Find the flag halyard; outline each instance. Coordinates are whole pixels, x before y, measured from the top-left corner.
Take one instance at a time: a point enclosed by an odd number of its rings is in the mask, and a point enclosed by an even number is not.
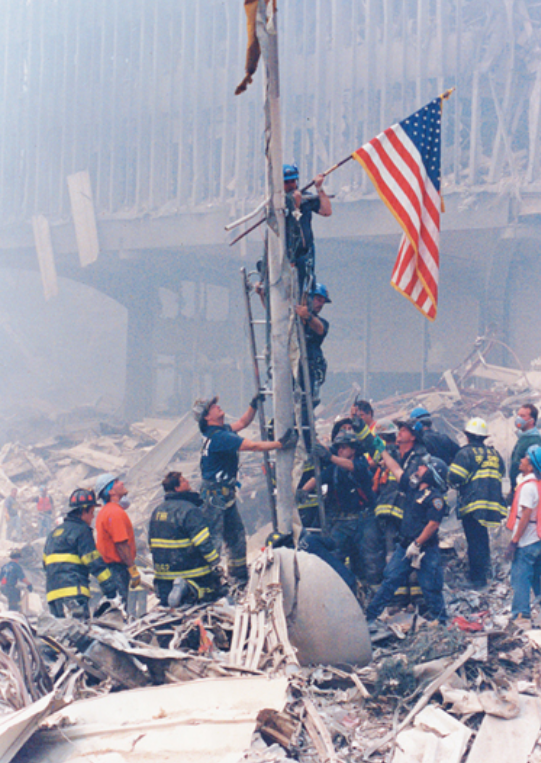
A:
[[[441,110],[442,98],[438,97],[403,121],[389,128],[353,153],[353,157],[364,167],[381,198],[398,221],[404,231],[391,280],[392,286],[411,301],[428,319],[434,320],[437,313],[439,270],[439,240],[441,207],[440,186],[441,160]]]

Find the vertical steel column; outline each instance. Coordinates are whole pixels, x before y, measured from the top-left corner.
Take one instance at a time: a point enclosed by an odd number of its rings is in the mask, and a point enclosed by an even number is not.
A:
[[[270,305],[272,320],[272,349],[274,420],[275,436],[279,437],[290,427],[294,427],[294,412],[291,367],[289,356],[290,317],[292,306],[292,284],[294,275],[285,253],[285,232],[283,178],[282,173],[282,144],[280,106],[280,95],[277,24],[269,34],[266,28],[266,0],[259,0],[257,28],[265,63],[267,166],[267,182],[271,196],[268,219],[269,245],[268,253]],[[278,451],[276,455],[277,510],[278,532],[292,533],[292,516],[295,508],[292,481],[294,450]]]

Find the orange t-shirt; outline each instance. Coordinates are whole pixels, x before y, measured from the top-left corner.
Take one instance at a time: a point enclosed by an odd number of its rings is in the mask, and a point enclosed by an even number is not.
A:
[[[106,564],[114,562],[121,563],[121,560],[116,549],[115,544],[127,541],[134,561],[136,554],[136,548],[133,527],[127,513],[119,504],[110,502],[105,505],[100,511],[96,520],[97,542],[97,548]]]

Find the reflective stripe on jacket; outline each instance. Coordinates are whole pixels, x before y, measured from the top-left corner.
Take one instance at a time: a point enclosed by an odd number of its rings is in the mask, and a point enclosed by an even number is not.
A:
[[[185,492],[181,493],[167,493],[163,502],[152,513],[149,528],[149,544],[154,563],[156,580],[173,580],[179,576],[186,579],[201,578],[210,574],[219,561],[219,555],[210,536],[210,531],[199,508],[201,501],[197,493]]]
[[[62,525],[52,531],[46,539],[43,556],[43,564],[46,574],[46,601],[54,601],[61,598],[83,595],[90,598],[89,575],[94,574],[105,595],[114,595],[116,588],[111,573],[96,548],[92,530],[79,516],[68,516]]]
[[[449,468],[448,481],[451,486],[457,488],[459,492],[459,499],[458,512],[460,518],[470,513],[475,520],[484,526],[491,527],[498,526],[508,513],[502,494],[502,479],[505,473],[505,466],[502,458],[495,448],[491,446],[468,444],[459,450]]]

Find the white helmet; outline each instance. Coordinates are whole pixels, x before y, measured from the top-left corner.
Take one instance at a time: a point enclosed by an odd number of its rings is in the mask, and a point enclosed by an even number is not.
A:
[[[398,428],[392,420],[388,418],[384,418],[378,420],[376,424],[375,431],[375,435],[396,435],[398,432]]]
[[[465,427],[464,432],[481,437],[488,437],[488,428],[487,424],[485,420],[479,417],[472,417],[467,423]]]
[[[118,478],[110,473],[105,473],[98,476],[96,480],[95,489],[96,498],[100,499],[102,496],[102,492],[113,482]]]

